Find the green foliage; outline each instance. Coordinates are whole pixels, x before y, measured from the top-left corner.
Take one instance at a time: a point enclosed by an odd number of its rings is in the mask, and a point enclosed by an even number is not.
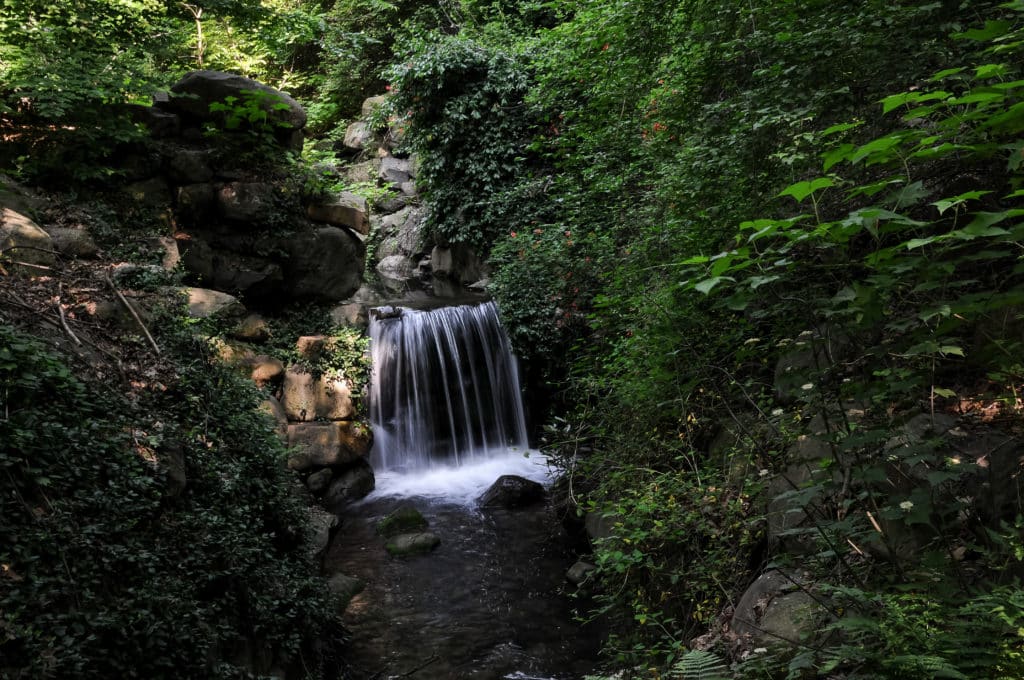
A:
[[[303,656],[315,668],[308,644],[324,628],[336,625],[304,549],[304,512],[290,492],[281,445],[255,409],[257,392],[206,358],[186,335],[161,337],[165,347],[188,352],[178,384],[135,405],[116,394],[78,380],[62,360],[9,326],[0,329],[0,514],[0,673],[13,677],[107,677],[146,676],[237,677],[249,674],[242,662],[214,662],[244,657],[245,647],[264,649],[287,664]],[[184,492],[172,493],[171,474],[176,467],[187,475]]]
[[[467,243],[483,254],[506,230],[508,213],[519,208],[506,192],[526,173],[520,162],[533,127],[522,100],[530,83],[521,57],[507,51],[491,48],[460,36],[443,37],[432,43],[417,43],[405,62],[390,71],[394,110],[403,113],[410,127],[408,144],[421,154],[424,199],[430,209],[428,222],[443,243]]]

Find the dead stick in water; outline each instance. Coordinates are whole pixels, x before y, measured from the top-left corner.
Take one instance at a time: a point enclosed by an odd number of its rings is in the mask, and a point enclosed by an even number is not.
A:
[[[159,347],[139,315],[124,296],[115,285],[108,274],[104,274],[105,279],[120,301],[129,312],[137,324],[141,329],[157,354],[162,354]]]

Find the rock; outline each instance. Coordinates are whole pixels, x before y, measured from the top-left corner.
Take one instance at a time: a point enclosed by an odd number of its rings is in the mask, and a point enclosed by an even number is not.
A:
[[[787,574],[773,569],[763,574],[750,586],[737,603],[730,625],[732,632],[748,638],[754,647],[790,647],[790,643],[800,643],[806,641],[816,633],[829,613],[804,588],[810,588],[808,574]]]
[[[333,574],[328,580],[327,583],[329,591],[338,599],[338,612],[344,612],[352,598],[363,590],[365,586],[363,582],[355,577],[351,577],[341,573]]]
[[[615,536],[614,527],[619,520],[617,516],[613,514],[608,514],[594,511],[596,512],[587,512],[584,517],[584,522],[586,533],[592,544],[598,541],[611,539]]]
[[[311,220],[348,228],[362,235],[368,234],[370,230],[368,215],[369,211],[366,198],[350,192],[343,192],[334,196],[327,202],[310,204],[307,208],[307,215]]]
[[[537,482],[515,475],[503,475],[479,498],[478,503],[483,507],[502,507],[511,509],[520,508],[542,501],[545,497],[545,491],[543,486]]]
[[[585,561],[580,560],[573,564],[567,572],[566,579],[571,583],[578,586],[583,584],[588,578],[591,573],[596,570],[596,565]]]
[[[432,268],[434,275],[449,278],[462,283],[471,283],[484,277],[484,271],[483,266],[473,250],[464,244],[456,244],[447,249],[439,246],[433,248],[430,255]]]
[[[145,126],[149,132],[150,136],[157,139],[176,137],[181,133],[181,120],[177,114],[153,106],[141,105],[128,105],[129,114],[134,121]]]
[[[198,121],[220,122],[223,118],[223,113],[210,111],[210,103],[224,103],[228,97],[233,97],[240,104],[253,96],[245,92],[260,92],[259,105],[266,112],[269,120],[281,126],[296,130],[304,128],[308,117],[302,106],[287,94],[251,79],[233,74],[209,70],[201,70],[188,73],[170,88],[174,95],[160,104],[161,108],[179,113]],[[286,108],[277,108],[280,103],[287,104]]]
[[[966,471],[965,485],[977,512],[985,526],[996,526],[1002,519],[1011,523],[1019,511],[1020,501],[1024,494],[1024,443],[1018,438],[996,430],[987,428],[968,434],[961,443]]]
[[[383,237],[381,245],[378,249],[378,256],[382,258],[392,255],[399,254],[415,259],[424,255],[428,251],[427,240],[427,232],[425,228],[425,212],[422,208],[412,207],[407,207],[398,212],[383,218],[380,224],[380,230]]]
[[[246,311],[243,305],[234,296],[215,290],[190,287],[185,289],[188,296],[188,313],[191,318],[228,317],[243,316]]]
[[[240,222],[263,225],[271,223],[278,210],[279,189],[272,184],[261,182],[231,182],[221,187],[217,193],[217,203],[220,215],[226,219]]]
[[[364,100],[361,106],[361,116],[364,118],[368,118],[380,107],[387,101],[387,95],[377,95]]]
[[[288,467],[297,471],[306,471],[318,466],[340,466],[360,462],[368,452],[371,441],[370,429],[361,423],[347,422],[305,422],[289,424],[288,429],[288,444],[294,451],[288,461]]]
[[[297,421],[328,420],[349,420],[354,414],[355,410],[349,385],[346,380],[328,375],[322,375],[317,378],[300,366],[290,366],[285,374],[282,395],[283,404],[290,420]]]
[[[249,378],[259,387],[263,387],[280,382],[285,374],[285,368],[283,364],[279,359],[265,355],[258,355],[245,362],[245,366],[249,369]]]
[[[418,510],[410,506],[403,505],[393,511],[377,524],[377,532],[381,535],[389,538],[401,534],[413,533],[427,528],[428,522]]]
[[[344,176],[349,184],[371,183],[375,183],[379,172],[381,163],[379,159],[372,159],[347,166],[344,170]],[[374,207],[377,207],[375,203]]]
[[[124,191],[135,202],[145,206],[159,208],[165,207],[171,203],[171,189],[165,180],[159,177],[149,179],[132,183],[125,186]]]
[[[332,324],[336,326],[346,326],[358,328],[366,328],[368,325],[368,316],[366,304],[354,302],[334,307],[329,313]]]
[[[178,184],[185,184],[204,183],[209,181],[213,178],[214,174],[210,164],[210,152],[201,150],[177,148],[168,161],[168,172],[172,181]]]
[[[329,467],[312,473],[306,478],[306,486],[312,493],[318,496],[322,494],[328,489],[333,477],[333,472]]]
[[[244,294],[252,298],[258,298],[263,295],[273,296],[280,288],[284,280],[284,275],[280,265],[261,257],[245,255],[228,250],[216,248],[201,238],[179,234],[178,242],[181,248],[183,266],[194,278],[218,289]]]
[[[171,271],[177,268],[181,260],[180,253],[177,242],[174,238],[166,236],[154,236],[145,240],[146,245],[161,256],[161,267],[166,271]]]
[[[405,556],[429,553],[438,547],[441,542],[440,538],[434,534],[427,532],[414,533],[397,535],[389,539],[385,545],[386,550],[393,556]]]
[[[356,151],[362,151],[370,146],[374,136],[372,130],[370,130],[365,122],[361,121],[356,121],[349,125],[346,130],[343,143],[346,148]]]
[[[275,431],[282,442],[287,443],[288,435],[288,421],[283,408],[280,403],[273,395],[266,397],[258,407],[258,410],[268,416],[272,419]]]
[[[308,555],[313,560],[318,560],[329,544],[334,531],[340,524],[338,517],[316,506],[309,506],[307,510],[308,516],[308,523],[311,529],[310,534],[311,538],[308,544]]]
[[[309,298],[322,301],[333,302],[344,300],[350,296],[360,287],[365,263],[365,245],[356,237],[337,227],[323,227],[314,231],[296,235],[284,244],[289,256],[285,263],[285,286],[294,298]]]
[[[23,187],[6,175],[0,174],[0,207],[4,207],[21,214],[33,220],[37,219],[38,211],[44,207],[44,201],[32,192]]]
[[[327,337],[323,335],[317,335],[313,336],[302,336],[297,339],[296,344],[296,350],[299,356],[313,362],[320,360],[328,349],[327,344]]]
[[[331,507],[339,507],[363,498],[374,489],[375,483],[373,472],[369,464],[361,459],[342,472],[332,481],[324,497],[324,503]]]
[[[376,266],[376,270],[381,276],[400,281],[408,280],[414,277],[415,273],[415,262],[409,258],[403,255],[391,255],[380,260]]]
[[[11,263],[7,260],[15,260],[31,265],[37,265],[41,267],[50,267],[56,262],[53,252],[54,246],[51,236],[28,217],[9,208],[4,207],[0,216],[0,261],[7,270],[29,275],[38,275],[44,273],[43,269]]]
[[[418,196],[418,188],[415,182],[410,180],[400,184],[399,189],[402,195],[411,198]]]
[[[202,226],[213,217],[216,211],[217,199],[217,190],[212,184],[191,184],[178,187],[176,194],[176,213],[180,221],[187,226]]]
[[[240,321],[231,332],[231,337],[244,341],[253,342],[264,342],[269,338],[270,332],[270,328],[268,322],[262,315],[253,313],[248,315]]]
[[[86,317],[101,321],[110,323],[123,330],[138,331],[138,325],[131,314],[119,300],[112,298],[96,298],[86,303],[75,305],[71,311],[72,315],[79,318]],[[150,315],[143,305],[136,300],[126,298],[129,304],[145,323],[150,319]]]
[[[99,248],[87,230],[72,228],[48,228],[47,232],[51,237],[54,249],[63,255],[76,258],[95,258],[99,252]]]
[[[380,168],[378,172],[378,178],[382,183],[398,188],[404,183],[410,181],[412,170],[410,162],[406,159],[401,159],[390,156],[382,158]]]
[[[409,202],[408,197],[401,194],[388,193],[375,199],[373,203],[373,207],[376,212],[386,215],[397,212],[406,207]]]

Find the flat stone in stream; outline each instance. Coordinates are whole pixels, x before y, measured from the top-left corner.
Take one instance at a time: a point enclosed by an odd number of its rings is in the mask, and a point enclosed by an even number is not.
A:
[[[393,511],[377,524],[377,532],[384,537],[389,538],[401,534],[407,534],[421,531],[427,528],[428,522],[418,510],[408,505],[403,505]]]
[[[397,535],[389,539],[385,546],[386,550],[393,556],[403,556],[427,553],[439,546],[441,542],[440,538],[434,534],[427,532],[417,532]]]

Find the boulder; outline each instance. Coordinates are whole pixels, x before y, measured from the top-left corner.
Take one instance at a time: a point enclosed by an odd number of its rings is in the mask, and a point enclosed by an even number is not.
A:
[[[370,116],[387,101],[387,95],[377,95],[364,100],[361,106],[361,117],[366,118]]]
[[[299,471],[305,471],[320,466],[340,466],[360,462],[369,451],[371,436],[369,428],[360,423],[348,422],[307,422],[305,423],[293,423],[288,426],[288,444],[294,451],[288,461],[289,468]]]
[[[155,177],[126,185],[123,190],[133,201],[147,207],[162,208],[170,204],[172,200],[170,187],[165,180],[159,177]]]
[[[352,302],[334,307],[329,313],[332,324],[336,326],[346,326],[358,328],[366,328],[368,325],[368,316],[366,304],[356,302]]]
[[[363,582],[357,578],[348,576],[341,573],[336,573],[327,580],[328,589],[338,599],[338,608],[339,612],[344,612],[352,598],[363,590],[365,586]]]
[[[403,505],[391,512],[376,525],[377,532],[381,535],[389,538],[401,534],[414,533],[426,529],[428,525],[427,521],[417,509],[407,505]]]
[[[210,165],[210,152],[203,150],[176,148],[168,160],[168,173],[172,181],[178,184],[189,184],[209,182],[213,178],[214,173]]]
[[[377,213],[386,215],[397,212],[406,207],[409,202],[409,198],[401,193],[394,193],[388,192],[374,199],[373,204],[373,208]]]
[[[408,280],[415,276],[415,262],[406,256],[398,254],[385,257],[379,261],[376,267],[377,272],[383,277],[400,281]]]
[[[210,103],[224,103],[228,97],[234,97],[237,103],[252,97],[253,92],[258,93],[260,107],[267,112],[268,120],[281,127],[299,130],[306,126],[307,116],[302,106],[287,94],[251,79],[239,75],[209,70],[201,70],[188,73],[171,87],[172,97],[158,104],[163,108],[202,122],[219,122],[224,119],[222,113],[210,111]],[[283,103],[287,108],[278,108]]]
[[[430,255],[433,273],[437,276],[445,277],[465,284],[472,283],[484,277],[484,267],[473,250],[464,244],[456,244],[447,248],[438,246],[433,248]]]
[[[230,317],[237,317],[245,314],[245,308],[234,296],[216,290],[191,287],[184,289],[188,297],[188,313],[191,318]]]
[[[53,253],[54,245],[51,236],[28,217],[9,208],[4,207],[0,216],[0,262],[12,259],[31,265],[46,267],[52,266],[56,260]],[[30,275],[39,274],[45,271],[34,267],[9,264],[3,265],[9,270]]]
[[[346,148],[355,151],[361,151],[370,146],[374,136],[372,131],[364,121],[356,121],[349,125],[346,130],[343,143]]]
[[[185,448],[181,441],[175,440],[164,441],[157,451],[157,456],[166,477],[166,496],[173,498],[178,497],[184,490],[187,485],[187,480],[185,454]]]
[[[285,276],[284,285],[293,298],[307,298],[328,302],[343,301],[360,288],[365,262],[365,246],[360,240],[343,229],[335,227],[324,227],[296,235],[283,244],[289,256],[284,264]]]
[[[315,335],[313,336],[302,336],[297,339],[296,344],[296,350],[299,356],[313,362],[320,360],[328,349],[328,338],[323,335]]]
[[[349,184],[375,183],[380,169],[381,160],[377,159],[371,159],[366,161],[349,165],[343,170],[345,178]],[[377,208],[376,203],[373,207]]]
[[[316,506],[308,506],[307,511],[311,538],[308,544],[308,555],[313,560],[318,560],[329,544],[334,531],[340,524],[338,517]]]
[[[280,288],[285,277],[280,265],[263,257],[247,255],[215,247],[201,238],[179,234],[182,262],[185,270],[194,278],[218,289],[235,292],[257,298],[263,295],[273,296]]]
[[[61,254],[73,258],[95,258],[99,252],[99,248],[87,230],[72,228],[50,228],[45,230],[50,235],[54,249]]]
[[[425,227],[425,211],[418,207],[406,207],[398,212],[383,218],[380,223],[380,231],[383,238],[377,253],[382,258],[398,254],[416,259],[422,256],[428,251],[427,238],[427,231]]]
[[[232,221],[263,225],[271,223],[279,209],[278,205],[279,189],[273,184],[261,182],[232,182],[224,185],[217,191],[217,206],[221,216]]]
[[[309,475],[306,480],[306,486],[313,494],[318,496],[323,494],[328,488],[333,478],[333,472],[331,468],[324,468]]]
[[[180,252],[178,248],[177,242],[174,238],[167,236],[155,236],[147,238],[144,242],[147,246],[154,254],[158,254],[161,259],[161,267],[166,271],[171,271],[177,268],[181,260]]]
[[[372,468],[365,460],[361,459],[337,475],[331,483],[323,499],[324,503],[330,507],[339,508],[364,497],[374,489],[375,481]]]
[[[349,385],[346,380],[328,375],[316,377],[300,366],[290,366],[285,373],[282,400],[289,419],[295,421],[330,420],[348,420],[354,415],[355,410]]]
[[[311,220],[348,228],[360,234],[366,235],[370,231],[368,215],[369,211],[366,198],[350,192],[343,192],[324,202],[310,204],[307,208],[307,215]]]
[[[163,110],[155,106],[141,105],[127,105],[129,114],[134,121],[146,127],[150,136],[157,139],[176,137],[181,133],[181,121],[179,116],[172,112]]]
[[[248,369],[250,379],[259,387],[264,387],[279,383],[282,379],[285,373],[285,368],[283,364],[279,359],[265,355],[257,355],[246,361],[244,365]]]
[[[585,513],[584,520],[585,530],[589,539],[592,544],[600,540],[605,540],[612,539],[615,535],[614,529],[615,525],[619,520],[616,515],[595,511]]]
[[[95,298],[87,302],[73,306],[70,313],[77,318],[89,318],[109,323],[123,330],[138,331],[138,325],[131,314],[119,300],[112,298]],[[126,298],[128,303],[144,322],[150,320],[150,315],[143,305],[136,300]]]
[[[400,534],[389,539],[385,545],[387,552],[395,557],[429,553],[438,547],[441,542],[440,538],[434,534],[427,532]]]
[[[596,570],[596,565],[586,561],[580,560],[572,565],[566,574],[566,579],[571,583],[578,586],[583,584],[588,578],[592,572]]]
[[[503,475],[479,497],[478,502],[482,507],[502,507],[510,509],[525,507],[543,501],[546,494],[543,486],[537,482],[515,475]]]
[[[811,587],[807,574],[788,573],[777,570],[771,570],[761,575],[745,592],[736,605],[730,625],[731,632],[748,639],[753,647],[789,647],[791,643],[801,643],[813,636],[829,614],[810,592]]]
[[[386,156],[381,160],[381,164],[378,174],[378,180],[387,185],[400,188],[403,183],[410,181],[413,171],[412,166],[408,159],[401,159],[391,156]]]
[[[269,338],[270,332],[270,328],[266,319],[260,314],[252,313],[243,318],[231,331],[231,337],[240,340],[250,342],[264,342]]]
[[[200,183],[181,186],[176,190],[176,213],[179,220],[186,226],[202,226],[215,215],[217,203],[217,189],[211,184]]]

